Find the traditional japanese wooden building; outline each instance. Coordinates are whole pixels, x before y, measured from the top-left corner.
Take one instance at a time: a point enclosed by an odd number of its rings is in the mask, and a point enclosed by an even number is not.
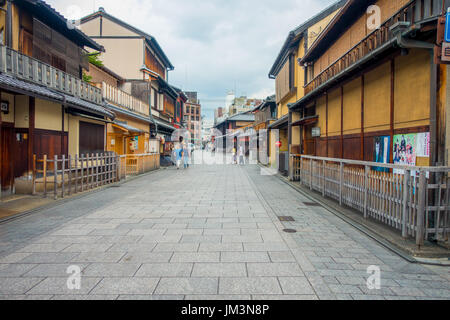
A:
[[[2,10],[0,14],[0,32],[2,36],[0,46],[0,89],[1,101],[0,124],[0,165],[1,189],[13,191],[17,178],[29,179],[33,165],[33,154],[40,158],[45,154],[49,157],[55,156],[105,152],[106,127],[104,123],[114,119],[115,115],[104,107],[100,89],[82,80],[82,70],[90,68],[84,47],[103,52],[103,47],[80,31],[46,3],[40,0],[30,1],[3,1]]]

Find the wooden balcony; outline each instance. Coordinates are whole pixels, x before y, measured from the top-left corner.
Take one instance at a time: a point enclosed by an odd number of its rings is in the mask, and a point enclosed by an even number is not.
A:
[[[102,95],[105,100],[127,110],[149,116],[150,109],[148,104],[123,91],[104,82],[102,84]]]
[[[368,35],[336,61],[318,75],[311,81],[305,85],[305,95],[313,91],[331,79],[343,72],[350,67],[356,64],[362,59],[374,51],[389,43],[396,38],[390,28],[399,22],[408,22],[412,25],[435,18],[441,15],[443,0],[417,0],[409,3],[401,9],[388,20],[383,23],[380,28],[374,31]]]
[[[80,79],[29,56],[20,53],[6,46],[0,45],[0,72],[43,86],[71,95],[96,104],[102,104],[102,97],[100,89],[85,82]]]

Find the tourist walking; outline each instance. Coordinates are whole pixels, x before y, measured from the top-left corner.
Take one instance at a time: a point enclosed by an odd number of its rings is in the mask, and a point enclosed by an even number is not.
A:
[[[176,144],[175,151],[176,165],[178,171],[180,168],[183,157],[183,138],[181,135],[179,138],[179,142]]]

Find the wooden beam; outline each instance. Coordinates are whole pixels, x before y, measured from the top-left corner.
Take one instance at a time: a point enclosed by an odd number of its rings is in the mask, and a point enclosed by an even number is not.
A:
[[[394,129],[394,114],[395,94],[395,58],[394,58],[392,59],[391,60],[391,67],[390,74],[391,72],[390,101],[390,143],[392,147],[393,145]],[[390,153],[390,158],[389,162],[393,164],[393,151],[392,153],[393,148],[390,149],[392,149]]]
[[[344,145],[343,128],[343,124],[344,122],[343,117],[344,99],[344,88],[342,85],[340,89],[341,93],[341,135],[340,139],[341,143],[341,159],[345,158],[344,157]]]
[[[29,116],[28,145],[28,172],[32,171],[33,166],[34,144],[35,136],[34,138],[35,130],[34,132],[35,126],[35,98],[33,97],[29,97]]]
[[[328,92],[326,92],[326,153],[327,157],[329,156],[328,151],[329,148],[328,143]]]
[[[365,83],[365,79],[363,74],[361,77],[361,132],[360,151],[360,160],[364,160],[364,114],[364,109],[365,89],[364,87]]]
[[[2,130],[2,113],[0,110],[0,198],[1,200],[2,192],[2,161],[3,155],[2,151],[3,149]],[[2,97],[2,91],[0,88],[0,101]]]

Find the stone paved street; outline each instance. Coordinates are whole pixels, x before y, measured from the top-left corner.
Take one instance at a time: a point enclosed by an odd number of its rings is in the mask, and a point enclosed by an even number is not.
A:
[[[258,166],[208,166],[204,165],[178,171],[172,168],[141,177],[117,187],[113,187],[0,225],[0,296],[4,299],[431,299],[436,298],[450,299],[450,269],[408,263],[321,207],[306,205],[310,201],[276,177],[261,175]],[[366,285],[367,269],[371,264],[381,268],[381,290],[369,290]],[[77,264],[82,270],[80,290],[69,290],[67,286],[67,267]],[[293,216],[294,222],[280,222],[276,216]],[[294,228],[298,232],[293,234],[283,232],[285,228]]]

